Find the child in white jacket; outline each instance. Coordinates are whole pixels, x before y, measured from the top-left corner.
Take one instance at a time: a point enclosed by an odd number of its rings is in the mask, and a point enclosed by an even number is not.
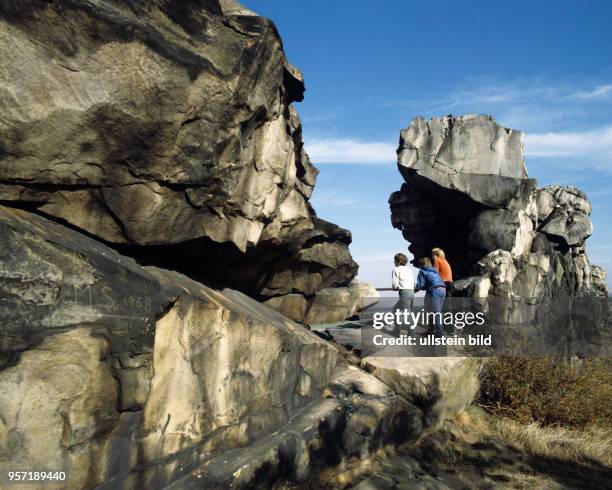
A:
[[[399,299],[394,308],[394,310],[405,310],[412,311],[414,300],[414,280],[411,268],[407,265],[408,261],[407,256],[401,253],[397,253],[394,257],[394,262],[395,266],[392,271],[392,288],[398,291],[399,295]]]

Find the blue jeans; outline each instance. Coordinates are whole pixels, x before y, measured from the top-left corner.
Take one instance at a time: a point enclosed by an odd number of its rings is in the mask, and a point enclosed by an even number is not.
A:
[[[407,310],[408,312],[412,311],[414,302],[414,290],[408,289],[399,289],[399,299],[393,308],[394,312],[398,310]],[[399,327],[396,325],[394,329],[394,334],[399,335],[400,331]]]
[[[431,293],[431,297],[434,313],[441,313],[435,316],[435,333],[436,337],[444,337],[444,329],[443,324],[441,320],[441,316],[445,299],[446,293],[446,287],[438,287],[436,288],[432,288]]]
[[[395,310],[400,309],[405,309],[409,311],[412,311],[414,300],[414,291],[409,289],[399,289],[399,299],[394,308]]]

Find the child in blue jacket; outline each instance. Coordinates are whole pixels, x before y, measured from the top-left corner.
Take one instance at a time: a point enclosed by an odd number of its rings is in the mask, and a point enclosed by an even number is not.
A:
[[[415,287],[415,292],[423,290],[426,291],[426,297],[430,297],[433,305],[433,309],[435,313],[435,335],[438,337],[444,337],[444,329],[442,323],[442,310],[446,294],[446,286],[444,282],[428,257],[424,257],[419,260],[420,269]]]

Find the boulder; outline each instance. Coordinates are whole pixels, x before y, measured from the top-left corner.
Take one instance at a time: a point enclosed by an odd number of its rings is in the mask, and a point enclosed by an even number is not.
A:
[[[524,164],[521,132],[499,126],[491,116],[468,115],[427,120],[415,118],[407,129],[402,131],[398,151],[398,169],[404,180],[401,189],[390,196],[391,222],[411,244],[409,248],[416,258],[430,255],[433,247],[442,247],[453,269],[455,306],[461,301],[458,297],[467,297],[472,307],[487,313],[487,325],[500,345],[511,348],[504,353],[533,351],[534,355],[560,355],[572,351],[581,356],[594,347],[605,356],[605,342],[597,340],[607,328],[606,287],[598,269],[593,269],[586,254],[585,243],[593,229],[590,219],[591,206],[585,194],[576,187],[553,185],[537,189],[535,181],[529,178]]]
[[[305,317],[305,322],[313,324],[337,322],[349,317],[352,310],[356,309],[355,300],[348,287],[343,288],[330,288],[320,291],[314,299]]]
[[[592,209],[591,205],[585,193],[575,187],[554,185],[538,189],[535,194],[535,200],[537,204],[539,230],[553,240],[561,241],[566,247],[581,247],[585,241],[592,233],[593,227],[589,217]]]
[[[349,289],[353,297],[356,298],[357,306],[357,310],[352,313],[354,313],[367,308],[376,304],[380,301],[381,296],[380,294],[373,285],[359,281],[355,279],[349,283]]]
[[[405,181],[400,190],[391,194],[389,201],[392,215],[392,225],[401,230],[405,239],[411,243],[409,249],[416,259],[431,255],[431,248],[438,247],[444,249],[454,268],[456,277],[467,276],[475,261],[488,252],[498,248],[510,250],[514,248],[522,249],[530,243],[530,234],[524,213],[531,218],[533,204],[531,195],[536,182],[528,177],[522,154],[523,150],[522,132],[501,127],[492,117],[469,114],[464,116],[434,118],[428,121],[420,117],[414,118],[409,127],[401,131],[398,153],[398,168]],[[495,212],[510,216],[511,230],[499,225],[505,219],[497,216]],[[516,233],[520,236],[520,246],[515,247],[512,236]]]
[[[334,372],[327,398],[310,404],[282,430],[271,434],[251,446],[230,451],[221,456],[205,462],[189,474],[173,483],[169,488],[174,489],[219,488],[269,488],[272,482],[282,478],[291,481],[310,481],[312,485],[324,470],[327,474],[342,471],[350,460],[363,461],[381,449],[414,440],[422,431],[421,412],[418,408],[387,388],[373,376],[355,367],[340,364]]]
[[[2,331],[0,355],[0,468],[52,468],[68,472],[67,488],[214,488],[267,486],[279,479],[310,479],[325,467],[340,468],[351,458],[367,458],[380,449],[415,439],[422,431],[423,411],[368,373],[341,360],[337,348],[303,326],[238,291],[212,289],[177,272],[154,267],[144,267],[94,239],[28,211],[0,206],[0,323]],[[371,288],[355,281],[347,291],[372,294]]]
[[[0,70],[3,74],[0,119],[0,201],[26,208],[72,226],[147,264],[178,270],[221,287],[233,287],[260,299],[294,292],[310,296],[327,287],[348,285],[358,269],[349,252],[350,232],[318,219],[309,201],[318,173],[303,149],[301,122],[291,102],[303,100],[304,76],[287,61],[275,24],[228,0],[141,3],[105,1],[83,3],[66,0],[48,3],[29,0],[0,7]]]
[[[375,376],[397,393],[416,405],[423,408],[428,425],[436,424],[446,418],[451,417],[471,404],[479,390],[479,383],[478,378],[482,365],[482,359],[451,357],[447,358],[429,357],[405,357],[400,354],[395,356],[392,347],[361,360],[361,364],[364,369]]]
[[[474,257],[479,258],[485,254],[497,250],[506,250],[516,256],[528,253],[531,249],[534,233],[532,222],[524,211],[500,209],[486,210],[479,213],[471,220],[469,227],[469,242],[470,252]]]
[[[362,310],[378,302],[380,294],[372,285],[354,280],[347,287],[341,288],[329,288],[319,291],[312,301],[304,318],[304,322],[311,324],[317,324],[338,322],[356,316]]]
[[[526,201],[534,183],[528,179],[523,159],[523,137],[521,132],[502,127],[490,116],[469,114],[457,117],[433,118],[428,121],[420,117],[414,119],[408,128],[401,131],[398,152],[398,167],[407,182],[422,189],[438,189],[441,201],[461,198],[466,204],[470,201],[490,207],[501,208]]]
[[[302,294],[287,294],[282,296],[272,297],[262,303],[272,308],[286,316],[296,321],[303,321],[305,316],[306,310],[308,305],[308,301]]]
[[[363,310],[379,301],[380,294],[372,285],[358,281],[354,279],[345,287],[331,287],[320,290],[315,295],[308,298],[300,294],[292,293],[273,297],[264,301],[264,303],[296,321],[311,324],[321,324],[338,322],[356,316]],[[278,285],[282,286],[288,283],[284,281]]]
[[[606,279],[607,275],[605,270],[598,266],[591,266],[591,282],[593,289],[597,291],[600,297],[605,297],[608,293],[606,283]]]
[[[69,474],[70,481],[67,488],[86,488],[104,480],[107,460],[106,454],[111,450],[110,434],[121,418],[117,409],[120,389],[106,360],[109,344],[105,338],[93,335],[90,328],[85,326],[48,336],[38,345],[21,353],[14,366],[0,371],[0,469],[5,470],[20,468],[29,469],[63,470]]]

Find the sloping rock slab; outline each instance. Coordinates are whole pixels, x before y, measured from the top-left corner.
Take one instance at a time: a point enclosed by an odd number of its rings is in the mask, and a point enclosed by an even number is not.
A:
[[[421,411],[393,393],[372,376],[354,367],[339,366],[329,387],[334,397],[313,402],[288,422],[283,428],[246,448],[232,450],[206,462],[167,488],[175,490],[197,488],[217,489],[236,488],[269,488],[271,482],[281,479],[299,481],[315,473],[325,466],[338,466],[351,457],[366,457],[387,444],[397,445],[404,441],[412,440],[422,432]]]
[[[310,331],[238,291],[211,289],[180,274],[151,267],[146,269],[99,243],[72,230],[25,211],[0,207],[0,320],[2,364],[0,380],[4,395],[0,400],[0,468],[62,468],[74,476],[70,489],[134,481],[147,488],[162,487],[174,480],[179,469],[205,455],[210,457],[230,449],[247,445],[282,426],[304,406],[318,397],[330,380],[337,358],[337,350]],[[135,416],[117,413],[117,408],[135,411]],[[61,382],[72,388],[62,397]],[[18,413],[28,414],[17,423]]]

